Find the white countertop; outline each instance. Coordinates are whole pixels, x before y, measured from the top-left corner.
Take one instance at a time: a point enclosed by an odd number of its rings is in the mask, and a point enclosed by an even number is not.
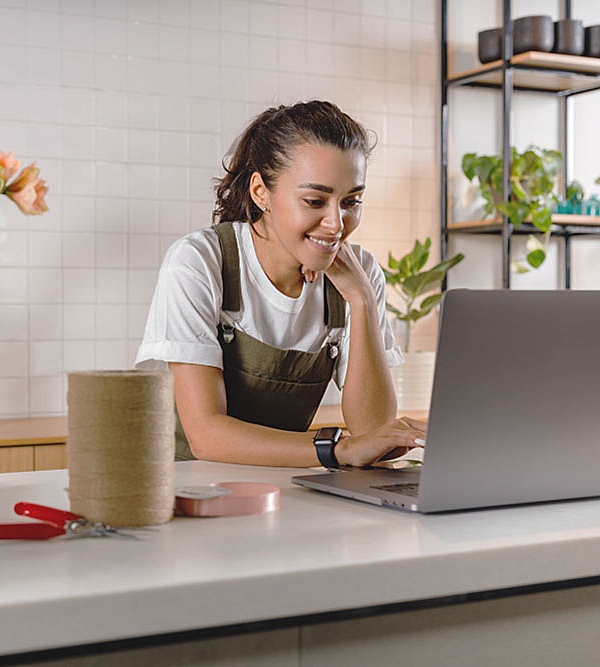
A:
[[[0,654],[6,654],[211,627],[460,594],[598,575],[600,568],[600,499],[586,500],[433,515],[415,515],[335,497],[291,485],[290,478],[298,470],[254,467],[200,462],[177,463],[177,485],[232,481],[261,481],[276,484],[282,488],[281,510],[265,515],[225,518],[178,518],[166,525],[138,532],[142,540],[107,538],[71,540],[60,537],[44,542],[0,541]],[[0,522],[27,521],[13,513],[14,502],[27,501],[68,509],[67,471],[0,474]]]

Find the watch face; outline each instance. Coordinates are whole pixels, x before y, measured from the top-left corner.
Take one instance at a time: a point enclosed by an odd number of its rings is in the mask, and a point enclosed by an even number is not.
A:
[[[335,439],[339,430],[339,427],[323,427],[318,430],[315,439],[328,441]]]

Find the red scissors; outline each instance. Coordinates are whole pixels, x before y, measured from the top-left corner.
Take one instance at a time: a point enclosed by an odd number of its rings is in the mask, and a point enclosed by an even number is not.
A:
[[[66,511],[32,503],[20,502],[15,504],[14,510],[17,514],[41,520],[44,523],[18,523],[0,524],[0,539],[12,539],[43,540],[62,535],[70,537],[94,537],[116,535],[127,537],[135,536],[120,532],[108,525],[98,522],[90,522],[82,516]]]

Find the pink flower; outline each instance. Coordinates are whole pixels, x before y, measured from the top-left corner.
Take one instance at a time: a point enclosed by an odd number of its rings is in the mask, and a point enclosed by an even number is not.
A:
[[[18,170],[20,166],[20,162],[15,158],[14,153],[4,153],[0,150],[0,179],[4,182],[0,188],[3,189],[5,185]]]
[[[5,194],[16,203],[20,210],[27,215],[33,215],[40,214],[48,210],[44,198],[48,190],[43,180],[39,179],[39,170],[34,163],[22,169],[21,173],[5,189]]]

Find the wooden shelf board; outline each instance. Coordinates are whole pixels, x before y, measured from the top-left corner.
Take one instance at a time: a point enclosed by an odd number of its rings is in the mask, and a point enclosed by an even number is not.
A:
[[[530,51],[514,56],[511,60],[511,64],[541,69],[535,70],[514,69],[514,86],[532,88],[547,91],[553,91],[582,90],[600,84],[600,58],[595,58],[584,56],[574,56],[542,52]],[[464,72],[455,74],[448,79],[449,84],[465,82],[475,82],[502,86],[502,60],[496,60]]]
[[[26,418],[16,419],[0,419],[0,447],[45,444],[60,444],[66,442],[67,434],[67,416],[57,417]]]
[[[600,227],[600,216],[565,214],[552,214],[552,224],[564,226],[581,226],[593,228]],[[448,230],[454,230],[486,228],[500,228],[502,223],[501,219],[497,218],[489,218],[491,219],[465,221],[461,222],[453,222],[448,224]]]

